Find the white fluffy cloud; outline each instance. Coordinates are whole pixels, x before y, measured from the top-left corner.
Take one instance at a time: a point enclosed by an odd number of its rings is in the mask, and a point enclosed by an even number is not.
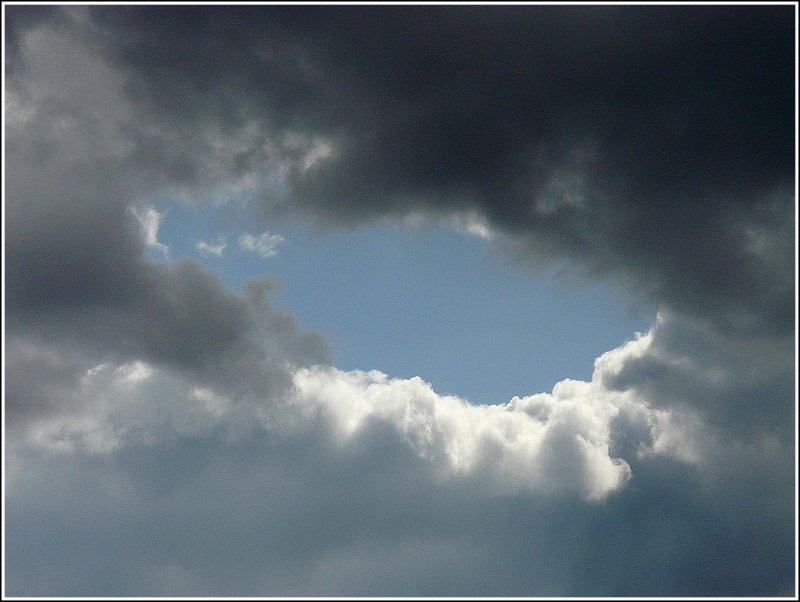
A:
[[[309,413],[322,412],[329,419],[339,441],[346,441],[375,421],[391,425],[423,461],[432,463],[442,478],[479,475],[489,490],[499,493],[527,491],[536,493],[579,492],[588,499],[599,500],[623,486],[630,475],[630,469],[624,459],[609,457],[609,426],[617,411],[614,400],[588,382],[568,381],[560,382],[551,393],[513,399],[508,403],[496,405],[475,405],[456,397],[438,394],[421,378],[391,379],[379,371],[344,372],[333,368],[301,369],[294,377],[298,393],[293,401]]]
[[[295,370],[291,392],[280,398],[234,397],[223,388],[193,384],[190,378],[146,362],[101,363],[85,371],[74,389],[66,393],[72,411],[45,417],[31,425],[27,443],[53,452],[112,453],[120,448],[222,433],[227,437],[268,431],[275,436],[298,436],[320,421],[341,448],[375,428],[390,428],[416,456],[422,470],[432,470],[443,483],[456,479],[476,480],[491,495],[526,493],[537,495],[576,494],[596,502],[623,488],[632,475],[627,460],[612,453],[612,428],[620,412],[637,417],[647,430],[635,451],[639,454],[663,453],[695,461],[689,444],[680,447],[672,413],[651,409],[628,392],[606,390],[602,384],[604,377],[630,355],[645,352],[652,334],[648,333],[599,358],[593,381],[563,380],[549,392],[520,397],[495,405],[476,405],[458,397],[436,393],[430,384],[419,378],[393,379],[378,371],[344,371],[321,365]]]
[[[451,396],[439,395],[421,378],[391,379],[377,371],[346,372],[326,367],[303,368],[294,374],[295,391],[286,402],[264,399],[233,399],[223,391],[194,385],[187,379],[140,361],[118,364],[102,363],[84,372],[75,390],[68,392],[75,409],[68,413],[46,417],[30,426],[28,444],[55,453],[110,454],[124,447],[154,444],[222,432],[227,436],[242,435],[256,425],[278,436],[297,436],[321,419],[340,447],[373,428],[388,426],[398,434],[426,469],[432,468],[441,480],[478,477],[490,495],[526,492],[537,494],[578,493],[590,500],[599,500],[620,489],[631,475],[626,460],[609,457],[609,425],[618,411],[613,399],[586,383],[569,380],[558,384],[552,393],[513,399],[505,404],[482,406]]]
[[[284,241],[282,236],[266,231],[258,235],[253,235],[249,233],[243,233],[239,238],[239,247],[243,250],[255,253],[263,258],[268,258],[277,254],[277,246]]]

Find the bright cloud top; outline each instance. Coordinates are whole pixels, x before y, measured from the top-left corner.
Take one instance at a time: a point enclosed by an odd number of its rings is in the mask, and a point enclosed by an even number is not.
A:
[[[331,368],[301,370],[295,376],[298,394],[295,400],[307,413],[323,412],[329,417],[339,438],[346,441],[374,420],[390,424],[420,457],[435,464],[441,476],[481,476],[489,490],[498,494],[525,491],[545,493],[579,492],[588,499],[599,500],[623,486],[630,475],[630,468],[623,459],[609,457],[609,424],[618,411],[613,402],[586,382],[563,381],[551,393],[513,399],[505,405],[474,405],[457,397],[438,394],[421,378],[391,379],[379,371],[345,372]]]
[[[297,436],[322,419],[339,446],[346,446],[380,424],[393,429],[439,480],[462,478],[477,481],[488,496],[526,492],[537,495],[577,494],[589,501],[600,501],[625,486],[632,474],[628,462],[612,453],[612,428],[620,412],[637,416],[649,432],[635,452],[674,455],[672,447],[659,441],[674,438],[667,413],[653,411],[628,393],[611,391],[601,385],[607,373],[632,355],[645,352],[652,337],[648,333],[599,358],[593,381],[563,380],[551,392],[519,397],[497,405],[476,405],[457,397],[437,394],[429,384],[418,377],[392,379],[378,371],[344,371],[324,365],[297,369],[292,376],[294,386],[281,402],[252,396],[235,398],[223,388],[198,387],[179,374],[138,360],[117,365],[104,363],[87,370],[68,397],[73,400],[75,411],[35,423],[29,431],[28,444],[57,453],[107,454],[132,445],[147,445],[222,432],[228,437],[267,431],[278,436]]]

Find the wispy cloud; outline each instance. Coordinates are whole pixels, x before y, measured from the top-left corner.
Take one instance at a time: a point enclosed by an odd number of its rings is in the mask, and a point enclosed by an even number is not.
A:
[[[482,217],[479,213],[473,212],[469,213],[461,213],[455,214],[450,217],[450,222],[458,231],[487,240],[492,240],[496,235],[488,223],[486,219]]]
[[[214,255],[218,257],[222,256],[224,251],[227,246],[227,243],[223,237],[219,237],[214,241],[210,241],[200,240],[195,243],[195,248],[199,251],[204,254]]]
[[[263,258],[268,258],[278,254],[277,246],[285,240],[282,236],[266,231],[258,235],[253,235],[249,233],[245,233],[240,236],[238,240],[240,249],[257,254]]]
[[[142,237],[145,243],[149,248],[160,252],[165,256],[169,254],[169,247],[158,240],[158,233],[162,222],[166,212],[159,212],[152,206],[148,206],[140,208],[131,205],[130,210],[141,226]]]

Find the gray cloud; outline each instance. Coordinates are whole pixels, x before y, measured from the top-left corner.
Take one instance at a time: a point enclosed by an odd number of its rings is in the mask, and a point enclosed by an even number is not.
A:
[[[89,11],[93,36],[125,80],[125,93],[136,115],[170,143],[157,149],[192,148],[192,152],[158,159],[161,170],[192,188],[212,164],[232,178],[249,178],[262,215],[305,209],[324,221],[355,223],[388,215],[449,214],[478,216],[489,230],[507,235],[497,244],[534,263],[546,258],[568,261],[569,269],[581,275],[614,277],[636,295],[688,319],[724,346],[729,339],[761,340],[739,354],[757,357],[766,345],[787,354],[794,325],[794,250],[792,22],[789,7],[428,7],[422,8],[338,7],[251,9],[95,8]],[[209,143],[212,130],[230,140],[224,153]],[[780,390],[773,404],[788,406],[786,390]],[[142,161],[143,142],[140,128],[135,155]]]
[[[640,294],[728,329],[781,332],[792,325],[791,230],[774,227],[793,215],[792,10],[775,7],[561,7],[370,8],[320,7],[313,9],[236,10],[102,9],[91,11],[96,24],[108,34],[108,53],[128,76],[130,93],[148,118],[170,129],[181,140],[196,137],[197,123],[212,123],[236,132],[254,118],[275,154],[288,162],[286,202],[341,221],[356,222],[391,213],[477,211],[499,230],[518,237],[534,252],[568,256],[599,272],[623,272]],[[781,251],[769,261],[747,245],[752,228],[770,231]],[[315,139],[324,140],[331,151],[310,166],[306,159]],[[240,164],[255,168],[253,147],[242,151]],[[169,31],[170,44],[159,43]]]
[[[57,456],[47,461],[28,459],[23,475],[14,481],[7,511],[10,594],[41,595],[55,591],[70,595],[397,595],[579,595],[786,595],[790,590],[792,535],[782,527],[788,516],[767,509],[764,498],[777,505],[773,490],[732,498],[730,486],[708,486],[696,470],[673,460],[661,459],[635,463],[632,485],[603,505],[587,504],[574,497],[545,499],[521,495],[487,496],[487,489],[476,482],[437,484],[393,431],[375,428],[342,449],[318,430],[300,438],[269,437],[220,446],[217,440],[202,436],[175,446],[123,449],[112,461],[84,456]]]
[[[136,215],[144,216],[152,208],[138,205],[169,184],[169,180],[148,164],[130,160],[136,148],[125,133],[135,124],[119,76],[66,29],[39,28],[27,33],[20,56],[27,75],[8,88],[13,99],[6,143],[7,193],[6,216],[11,225],[6,237],[7,302],[9,365],[16,369],[6,395],[10,414],[48,405],[53,409],[67,402],[56,392],[101,362],[149,361],[191,374],[202,383],[223,383],[229,388],[271,395],[290,385],[288,364],[327,361],[325,343],[315,334],[304,332],[290,317],[271,310],[268,300],[270,281],[253,282],[243,298],[227,290],[218,277],[186,258],[170,263],[152,263],[144,257],[145,247],[152,244]]]
[[[6,520],[8,593],[36,595],[791,595],[793,586],[794,358],[793,21],[790,7],[12,7],[7,8],[6,171],[6,404],[9,434]],[[449,403],[417,381],[359,382],[363,375],[309,366],[329,363],[324,341],[270,306],[272,280],[253,281],[240,296],[195,261],[147,261],[145,238],[130,208],[142,210],[159,194],[197,203],[246,198],[260,220],[289,210],[324,224],[352,225],[379,218],[417,215],[483,233],[526,264],[561,260],[581,277],[612,277],[662,310],[651,332],[598,359],[592,383],[562,382],[551,392],[515,399],[507,411]],[[449,471],[453,448],[474,445],[472,469]],[[591,486],[603,467],[624,467],[623,477]],[[530,437],[535,421],[546,427],[546,437]],[[360,427],[337,436],[356,416]],[[313,395],[302,387],[316,377]]]
[[[795,416],[791,401],[794,396],[794,376],[796,361],[793,342],[790,337],[780,338],[766,336],[743,339],[735,334],[720,335],[701,322],[663,312],[652,333],[652,343],[645,354],[627,358],[616,368],[605,373],[602,379],[604,385],[612,389],[633,391],[649,400],[654,407],[686,406],[702,412],[707,422],[730,436],[747,438],[758,432],[779,436],[788,445],[793,437]]]

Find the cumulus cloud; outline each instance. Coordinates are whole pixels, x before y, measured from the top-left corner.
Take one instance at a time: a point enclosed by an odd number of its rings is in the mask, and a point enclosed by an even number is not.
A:
[[[429,384],[419,379],[391,379],[377,371],[348,373],[327,367],[323,369],[304,369],[293,376],[299,394],[293,401],[309,412],[323,412],[331,421],[337,437],[345,441],[374,420],[391,425],[420,457],[435,464],[442,476],[480,474],[491,490],[499,494],[526,491],[542,493],[577,491],[589,499],[601,499],[623,486],[631,474],[625,460],[609,457],[609,423],[616,413],[615,405],[589,389],[588,383],[561,382],[552,393],[514,399],[503,405],[474,405],[456,397],[437,395]]]
[[[244,233],[238,238],[240,249],[247,251],[252,252],[263,258],[268,258],[278,254],[277,246],[284,241],[282,236],[266,231],[258,235],[253,235],[248,233]]]
[[[629,462],[660,455],[707,467],[718,461],[725,446],[697,411],[681,406],[659,408],[657,398],[607,386],[633,358],[646,357],[659,326],[600,357],[591,382],[568,380],[558,382],[551,392],[513,398],[506,403],[478,406],[458,397],[439,394],[421,378],[393,379],[378,371],[343,371],[324,365],[296,368],[291,374],[291,385],[279,390],[242,390],[223,380],[200,382],[196,375],[139,360],[97,364],[81,372],[71,388],[61,391],[61,413],[34,421],[21,445],[56,452],[110,453],[122,447],[153,444],[221,433],[257,436],[302,437],[322,425],[336,447],[342,450],[372,432],[388,429],[441,484],[457,479],[479,483],[487,495],[499,496],[528,493],[540,496],[576,494],[593,503],[621,490],[632,477]],[[749,440],[748,446],[771,448],[784,445],[771,432],[770,437]]]
[[[141,360],[99,363],[79,372],[70,387],[58,391],[60,409],[31,422],[20,445],[55,453],[107,454],[129,446],[151,445],[201,436],[246,437],[274,436],[300,438],[323,425],[336,449],[344,449],[373,432],[389,431],[440,484],[459,480],[478,483],[486,495],[501,496],[528,493],[536,496],[575,495],[596,503],[621,490],[632,477],[629,461],[660,455],[695,464],[715,462],[713,436],[698,414],[685,407],[658,408],[649,397],[606,386],[633,357],[645,357],[656,333],[655,329],[598,358],[592,382],[566,380],[557,384],[552,392],[520,397],[495,405],[476,405],[454,396],[440,395],[421,378],[393,379],[378,371],[343,371],[324,365],[297,368],[291,372],[291,382],[282,389],[241,388],[224,379],[202,381],[195,373]],[[270,364],[264,360],[257,370],[270,372]],[[767,446],[781,445],[779,440],[763,441]],[[19,385],[9,385],[13,397]],[[246,378],[255,385],[253,373]]]
[[[16,552],[9,565],[18,594],[92,591],[144,595],[298,595],[337,594],[390,595],[398,590],[423,595],[508,593],[522,596],[533,587],[547,595],[652,595],[659,592],[784,592],[782,575],[793,544],[791,534],[779,528],[786,518],[785,492],[771,488],[731,501],[732,484],[778,469],[779,442],[734,447],[718,441],[720,456],[713,481],[692,467],[697,457],[709,459],[707,432],[686,430],[681,414],[651,408],[638,397],[605,389],[601,383],[622,359],[642,353],[652,342],[652,331],[602,356],[591,382],[563,380],[551,392],[515,398],[501,405],[481,406],[437,393],[421,379],[392,379],[378,372],[345,372],[329,367],[300,368],[293,373],[294,385],[279,403],[275,396],[234,399],[223,385],[199,386],[185,375],[142,361],[98,364],[83,373],[71,393],[81,404],[71,412],[38,421],[9,448],[16,468],[9,477],[8,543]],[[104,535],[76,555],[60,555],[48,542],[59,515],[68,538],[92,537],[100,516]],[[102,576],[77,569],[94,558],[92,551],[113,545],[130,551],[124,566],[105,559]],[[743,576],[739,562],[729,562],[744,541],[753,572]],[[605,569],[594,576],[573,572],[569,562],[601,564]],[[711,572],[691,569],[711,555],[716,561]],[[108,512],[124,503],[127,521],[116,521]],[[23,528],[22,517],[34,518],[35,528]],[[151,554],[133,554],[134,546],[147,546]],[[441,581],[438,570],[458,578]],[[724,524],[735,521],[736,535]]]
[[[610,457],[611,425],[625,394],[612,395],[589,383],[568,380],[558,384],[551,394],[540,394],[497,405],[475,405],[457,397],[439,395],[422,379],[391,379],[377,371],[344,372],[331,367],[302,368],[292,374],[293,386],[280,395],[257,392],[241,395],[218,383],[198,387],[197,379],[141,360],[116,364],[105,361],[82,372],[69,390],[61,391],[62,411],[33,422],[22,444],[55,453],[79,452],[104,455],[126,447],[223,433],[252,433],[252,429],[299,436],[321,420],[339,447],[348,445],[371,430],[388,428],[443,482],[459,477],[481,482],[489,495],[504,495],[526,492],[538,495],[578,494],[591,501],[599,501],[622,488],[630,477],[630,468],[624,459]]]
[[[796,204],[793,175],[793,11],[783,6],[687,7],[9,7],[6,11],[6,493],[7,593],[14,595],[721,595],[791,595],[793,590]],[[442,220],[508,251],[522,266],[557,260],[577,274],[611,278],[661,309],[652,329],[597,359],[591,382],[564,380],[551,390],[485,406],[439,393],[424,380],[333,368],[323,339],[271,305],[271,279],[250,282],[241,296],[192,259],[148,262],[146,250],[167,251],[157,237],[163,215],[150,203],[167,198],[248,208],[262,228],[282,212],[344,227],[374,219]],[[240,236],[239,249],[269,258],[284,239],[267,231]],[[197,250],[222,255],[225,242],[197,241]]]

